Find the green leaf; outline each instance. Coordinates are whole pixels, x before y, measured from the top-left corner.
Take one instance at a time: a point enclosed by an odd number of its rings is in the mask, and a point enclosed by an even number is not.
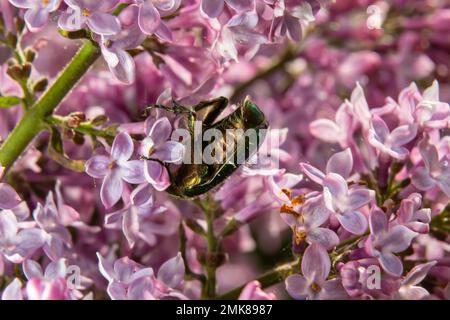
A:
[[[65,155],[63,146],[63,142],[60,133],[55,127],[51,127],[51,137],[50,142],[48,146],[48,154],[54,161],[58,163],[64,167],[74,171],[80,172],[84,172],[85,162],[84,160],[75,160],[71,159]]]
[[[0,108],[8,108],[16,105],[21,103],[21,98],[16,96],[0,96]]]

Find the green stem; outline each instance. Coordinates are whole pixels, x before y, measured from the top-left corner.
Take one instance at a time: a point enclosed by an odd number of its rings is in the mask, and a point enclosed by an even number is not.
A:
[[[87,41],[70,62],[55,81],[34,105],[25,112],[22,118],[3,144],[0,149],[0,165],[8,169],[12,166],[14,162],[22,153],[34,138],[45,128],[44,119],[51,114],[70,91],[87,71],[100,55],[100,50],[98,46],[91,41]]]
[[[218,243],[215,236],[214,231],[214,212],[208,208],[205,212],[207,225],[207,229],[206,236],[207,244],[206,269],[206,280],[204,290],[204,296],[207,298],[214,298],[216,294],[216,270],[217,266],[215,257],[216,257]]]
[[[53,115],[46,119],[49,124],[55,125],[64,129],[70,129],[75,131],[79,133],[91,136],[101,137],[107,139],[113,139],[116,135],[106,130],[98,129],[93,127],[90,123],[86,122],[85,123],[81,123],[76,127],[70,127],[65,124],[65,117]]]

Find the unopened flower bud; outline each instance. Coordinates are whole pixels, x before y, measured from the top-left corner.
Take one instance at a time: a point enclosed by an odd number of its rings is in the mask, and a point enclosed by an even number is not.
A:
[[[34,92],[44,92],[47,87],[48,83],[48,79],[46,78],[41,78],[34,84],[33,89]]]
[[[75,132],[75,134],[73,138],[72,139],[73,142],[77,145],[83,145],[85,141],[85,139],[83,135],[77,132]]]
[[[32,65],[29,63],[25,63],[22,67],[23,77],[28,79],[31,74],[32,69]]]
[[[21,17],[17,16],[15,19],[15,24],[18,31],[18,32],[22,32],[25,27],[25,22]]]
[[[7,70],[7,73],[12,79],[17,80],[21,80],[23,77],[23,71],[22,67],[18,64],[14,64],[14,65],[9,66]]]
[[[26,61],[31,63],[32,62],[33,62],[36,56],[36,51],[31,48],[27,48],[25,51],[25,57]]]
[[[80,123],[85,121],[86,119],[86,115],[82,112],[76,112],[72,113],[66,118],[65,123],[68,127],[75,128],[79,127]]]

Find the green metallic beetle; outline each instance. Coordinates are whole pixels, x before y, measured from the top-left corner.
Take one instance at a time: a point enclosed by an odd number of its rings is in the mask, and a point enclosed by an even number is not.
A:
[[[215,99],[201,102],[190,109],[175,102],[173,107],[168,107],[157,105],[152,107],[160,108],[178,114],[182,114],[190,133],[191,142],[191,146],[195,145],[195,141],[194,126],[196,121],[202,121],[202,131],[209,129],[218,129],[225,138],[231,129],[241,129],[245,131],[252,129],[256,132],[257,141],[251,140],[241,135],[233,136],[235,148],[226,148],[229,141],[221,140],[212,142],[225,151],[221,154],[222,160],[220,163],[209,164],[203,163],[182,164],[174,170],[172,166],[166,165],[170,175],[171,185],[166,191],[175,196],[181,198],[193,198],[202,195],[217,186],[231,176],[241,164],[238,160],[238,146],[244,146],[245,152],[245,161],[249,159],[257,151],[264,140],[268,124],[262,111],[248,97],[240,104],[236,110],[227,116],[218,120],[219,117],[228,105],[228,99],[224,97],[220,97]],[[201,145],[203,151],[207,144],[202,140]],[[193,153],[195,149],[191,147],[191,157],[194,157]]]

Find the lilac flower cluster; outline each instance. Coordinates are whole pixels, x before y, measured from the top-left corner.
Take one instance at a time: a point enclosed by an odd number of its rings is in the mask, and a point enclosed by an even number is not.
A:
[[[115,300],[214,299],[270,300],[275,299],[450,299],[450,48],[448,39],[450,8],[443,2],[404,1],[250,0],[35,0],[0,0],[0,300],[48,300],[111,299]],[[183,182],[173,177],[191,151],[183,141],[172,138],[175,130],[189,126],[186,108],[223,95],[231,101],[221,118],[238,109],[248,94],[263,112],[270,127],[258,151],[218,186],[194,199],[177,199],[168,193],[180,183],[195,183],[198,166],[187,172]],[[367,9],[371,4],[379,8],[371,18]]]

